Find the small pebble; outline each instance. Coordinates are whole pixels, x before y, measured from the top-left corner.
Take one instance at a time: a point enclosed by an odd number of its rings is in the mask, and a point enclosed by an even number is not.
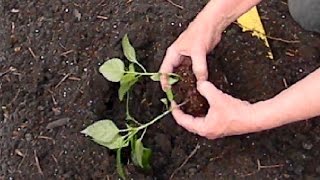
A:
[[[26,133],[28,134],[25,134],[25,138],[27,142],[28,140],[28,142],[32,140],[32,135],[30,133]]]
[[[42,111],[45,109],[43,106],[39,106],[38,105],[37,110]]]
[[[191,176],[195,174],[197,171],[197,169],[193,167],[188,170],[189,171],[189,175],[191,175]]]
[[[302,144],[303,148],[307,150],[311,150],[313,148],[313,144],[309,142],[303,142]]]

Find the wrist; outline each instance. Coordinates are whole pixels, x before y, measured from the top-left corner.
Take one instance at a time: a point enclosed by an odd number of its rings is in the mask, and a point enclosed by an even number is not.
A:
[[[200,19],[206,23],[209,27],[217,30],[217,29],[222,33],[225,29],[228,26],[233,22],[239,17],[250,9],[254,6],[258,4],[262,0],[245,0],[247,1],[239,0],[210,0],[204,8],[199,14],[196,19]]]

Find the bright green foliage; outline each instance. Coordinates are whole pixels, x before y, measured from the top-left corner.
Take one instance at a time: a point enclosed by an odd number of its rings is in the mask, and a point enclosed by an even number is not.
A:
[[[117,172],[122,179],[126,179],[125,173],[123,167],[122,163],[121,162],[121,148],[119,148],[118,150],[117,148],[116,162],[116,166]]]
[[[174,97],[172,90],[173,89],[169,89],[165,92],[167,96],[167,97],[170,102],[173,101]]]
[[[162,74],[159,73],[157,73],[151,76],[150,77],[151,80],[156,81],[160,81],[160,75]]]
[[[152,153],[151,149],[145,148],[143,145],[142,141],[139,139],[132,143],[131,155],[133,162],[136,166],[138,166],[143,169],[150,169],[151,167],[149,162],[150,162],[151,157]]]
[[[135,74],[128,74],[124,75],[120,81],[120,87],[118,91],[119,99],[121,102],[123,99],[123,98],[125,95],[130,89],[138,80],[138,76],[137,78]]]
[[[112,150],[121,148],[126,147],[130,144],[129,143],[125,141],[124,137],[119,135],[116,135],[113,140],[107,143],[108,142],[104,142],[96,139],[93,139],[94,143],[95,141],[96,143],[108,148]]]
[[[131,44],[130,42],[127,34],[126,33],[122,40],[122,46],[125,57],[131,62],[136,63],[138,63],[136,56],[136,54],[135,50]]]
[[[167,98],[163,98],[159,100],[165,105],[166,109],[169,109],[168,99]]]
[[[153,73],[147,72],[145,68],[138,62],[135,50],[132,46],[127,35],[126,34],[122,40],[122,47],[125,56],[129,62],[129,66],[125,68],[124,62],[117,58],[113,58],[105,62],[99,69],[99,70],[107,80],[114,82],[120,82],[118,93],[119,98],[121,102],[127,94],[126,107],[126,119],[135,124],[127,123],[126,129],[120,129],[114,124],[112,120],[104,120],[98,121],[91,125],[81,132],[91,137],[93,141],[112,150],[117,150],[116,162],[117,164],[117,172],[122,179],[125,179],[125,172],[121,160],[121,149],[127,147],[130,143],[131,149],[131,158],[134,164],[143,169],[151,169],[150,162],[152,153],[151,149],[144,147],[142,141],[144,135],[148,127],[156,122],[171,112],[172,109],[169,109],[168,101],[173,101],[173,95],[171,90],[166,92],[168,100],[163,98],[161,100],[165,105],[168,111],[166,111],[145,124],[141,124],[132,117],[129,112],[129,94],[130,90],[138,81],[142,76],[146,76],[150,78],[154,81],[160,81],[160,73]],[[172,84],[176,83],[179,79],[178,75],[171,73],[169,74],[169,83]],[[136,64],[144,72],[137,72],[135,66]],[[136,137],[140,136],[140,138]]]
[[[123,76],[124,72],[124,64],[120,59],[116,58],[111,58],[113,59],[108,60],[99,68],[99,72],[103,74],[104,77],[110,81],[115,82],[119,82]]]
[[[168,81],[170,85],[172,85],[178,82],[179,80],[179,78],[174,76],[170,76]]]
[[[97,122],[96,122],[85,129],[86,130],[81,131],[81,133],[85,134],[100,142],[109,143],[118,135],[119,131],[119,130],[115,124],[110,120],[101,120]]]

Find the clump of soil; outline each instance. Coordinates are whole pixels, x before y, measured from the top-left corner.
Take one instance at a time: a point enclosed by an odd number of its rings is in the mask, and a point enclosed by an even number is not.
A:
[[[178,74],[181,78],[181,80],[172,87],[173,91],[175,95],[175,100],[177,103],[181,103],[185,101],[187,101],[187,103],[183,106],[181,106],[181,109],[186,113],[196,117],[203,117],[207,114],[209,107],[207,100],[197,91],[197,81],[195,76],[192,70],[192,63],[191,58],[187,56],[183,56],[182,62],[180,66],[174,69],[174,73]]]

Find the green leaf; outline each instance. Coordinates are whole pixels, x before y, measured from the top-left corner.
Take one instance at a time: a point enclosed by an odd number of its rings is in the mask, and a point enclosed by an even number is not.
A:
[[[152,150],[148,148],[144,148],[142,159],[143,169],[151,169],[151,165],[150,165],[152,154]]]
[[[157,73],[151,76],[150,77],[151,80],[156,81],[160,81],[160,75],[161,74]]]
[[[107,143],[108,143],[112,142],[119,132],[119,130],[115,124],[110,120],[100,120],[89,126],[80,133],[82,133],[87,135],[91,137],[96,141]]]
[[[124,97],[124,96],[130,89],[138,80],[138,79],[135,74],[127,74],[123,76],[120,82],[120,87],[118,91],[118,93],[120,101],[122,101]]]
[[[170,85],[172,85],[179,81],[179,78],[177,77],[169,77],[169,80],[168,81]]]
[[[117,150],[116,161],[116,167],[118,175],[123,179],[126,179],[126,176],[123,168],[123,164],[121,162],[121,148]]]
[[[139,164],[137,158],[135,154],[135,143],[137,140],[137,135],[135,135],[130,139],[131,151],[131,157],[132,161],[135,166],[139,166]]]
[[[165,106],[167,110],[169,107],[168,103],[168,99],[164,98],[160,99],[160,100]]]
[[[107,60],[104,64],[100,66],[99,71],[99,72],[103,74],[104,77],[110,81],[115,82],[119,82],[123,76],[124,74],[124,64],[121,60],[117,58],[112,58],[114,59]]]
[[[118,133],[118,136],[117,134],[113,140],[109,142],[105,142],[94,139],[92,140],[95,142],[98,144],[99,144],[112,150],[121,148],[126,147],[130,144],[124,140],[126,139],[122,136],[121,137]]]
[[[167,97],[170,102],[173,101],[174,97],[173,94],[172,89],[168,89],[166,92]]]
[[[135,158],[136,162],[138,166],[144,169],[150,169],[151,166],[150,165],[151,154],[152,154],[150,149],[144,147],[142,141],[140,140],[136,140],[134,143],[134,150],[133,154]]]
[[[130,42],[127,34],[126,33],[122,40],[122,46],[125,57],[131,62],[137,63],[136,54],[135,50],[131,44]]]

